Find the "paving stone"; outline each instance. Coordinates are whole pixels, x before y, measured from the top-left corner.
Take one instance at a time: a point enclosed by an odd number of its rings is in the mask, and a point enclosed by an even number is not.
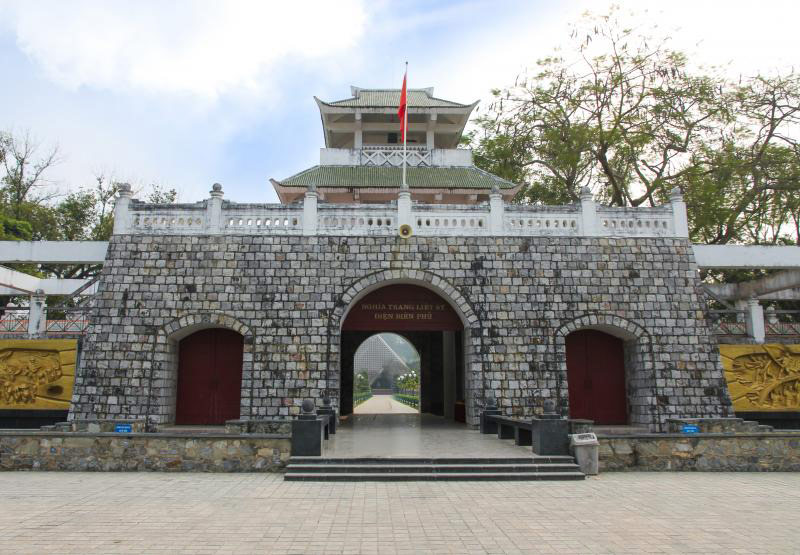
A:
[[[280,474],[213,474],[0,472],[0,551],[11,553],[230,553],[429,553],[796,553],[800,537],[795,521],[800,511],[800,474],[718,473],[607,473],[578,482],[375,482],[359,483],[285,482]]]

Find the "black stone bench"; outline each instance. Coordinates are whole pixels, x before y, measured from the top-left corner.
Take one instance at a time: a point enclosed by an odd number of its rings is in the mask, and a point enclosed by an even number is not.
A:
[[[522,446],[532,446],[532,440],[533,424],[529,421],[496,415],[487,415],[487,418],[496,425],[496,431],[498,439],[514,439],[515,445]]]
[[[499,439],[513,439],[516,445],[523,446],[531,446],[532,451],[538,455],[569,455],[569,441],[570,425],[569,421],[552,412],[526,420],[503,416],[497,406],[490,406],[481,412],[480,431],[485,434],[495,433]]]

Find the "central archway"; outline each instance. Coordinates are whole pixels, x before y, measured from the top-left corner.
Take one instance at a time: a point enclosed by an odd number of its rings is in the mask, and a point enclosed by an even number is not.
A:
[[[420,380],[421,398],[420,411],[462,421],[466,418],[465,401],[464,326],[460,316],[449,302],[430,289],[418,285],[406,283],[396,283],[382,286],[369,292],[353,303],[341,326],[340,373],[340,413],[345,416],[353,412],[353,400],[352,396],[355,352],[366,339],[378,333],[392,332],[400,335],[413,345],[420,357]]]

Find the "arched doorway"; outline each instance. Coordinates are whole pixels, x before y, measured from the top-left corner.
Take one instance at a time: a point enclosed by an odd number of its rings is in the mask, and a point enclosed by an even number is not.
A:
[[[213,328],[195,332],[180,341],[178,349],[178,372],[175,423],[181,425],[221,425],[227,420],[240,418],[243,348],[243,336],[229,329]]]
[[[353,367],[353,414],[418,414],[420,405],[420,357],[412,343],[397,333],[384,333],[373,334],[360,344],[355,353]]]
[[[367,339],[377,333],[392,332],[400,335],[411,343],[420,357],[420,412],[433,414],[464,422],[464,386],[463,325],[460,318],[450,304],[432,290],[412,284],[391,284],[372,291],[353,304],[342,325],[341,341],[340,414],[347,415],[353,413],[353,392],[354,358],[357,349]]]
[[[623,425],[628,423],[628,412],[626,395],[624,343],[621,339],[598,330],[590,329],[583,329],[570,333],[566,338],[566,349],[569,413],[571,418],[594,420],[596,424]]]

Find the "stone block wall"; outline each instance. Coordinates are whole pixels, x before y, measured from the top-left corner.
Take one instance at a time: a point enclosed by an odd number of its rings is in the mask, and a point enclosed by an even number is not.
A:
[[[800,431],[790,432],[754,433],[711,433],[691,435],[657,434],[634,436],[599,436],[600,471],[725,471],[730,472],[753,471],[758,472],[765,471],[800,472]]]
[[[6,431],[0,433],[0,470],[118,471],[169,471],[234,472],[277,471],[284,467],[289,458],[291,439],[281,435],[226,435],[196,434],[192,436],[164,434],[71,433]]]
[[[72,402],[71,419],[144,418],[169,423],[174,417],[177,345],[181,338],[203,327],[228,327],[243,334],[245,346],[241,410],[243,420],[296,415],[304,398],[338,397],[339,340],[341,323],[351,302],[375,288],[397,282],[415,283],[432,289],[453,305],[464,321],[467,418],[474,425],[487,390],[493,390],[505,415],[532,416],[546,398],[555,398],[566,410],[568,389],[564,339],[569,332],[586,327],[600,329],[625,339],[630,422],[660,429],[667,418],[729,416],[730,404],[715,342],[706,324],[697,291],[699,284],[691,247],[687,240],[662,238],[477,237],[343,237],[252,235],[116,235],[111,240]]]

